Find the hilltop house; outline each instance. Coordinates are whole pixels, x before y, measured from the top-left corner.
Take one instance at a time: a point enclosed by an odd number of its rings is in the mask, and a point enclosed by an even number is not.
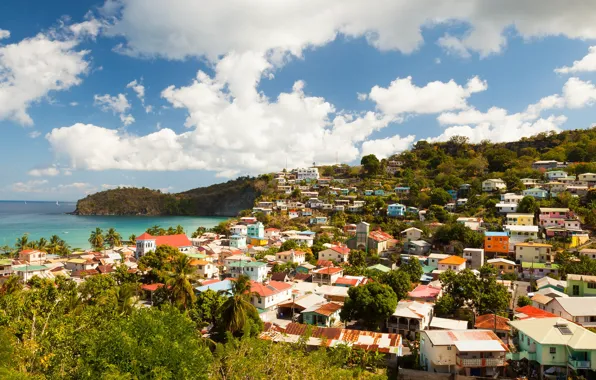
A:
[[[540,227],[531,225],[506,225],[502,227],[508,233],[509,237],[509,250],[512,251],[517,243],[521,243],[525,242],[529,240],[538,240],[539,228]]]
[[[40,251],[33,249],[26,249],[19,252],[19,261],[25,262],[29,264],[42,265],[46,260],[46,252]]]
[[[335,267],[325,267],[316,270],[312,272],[312,283],[324,285],[333,285],[337,279],[343,276],[343,268]]]
[[[517,264],[513,261],[502,258],[491,259],[487,260],[486,264],[496,269],[499,274],[508,274],[517,272],[516,266]]]
[[[438,269],[441,271],[451,270],[455,272],[460,272],[466,268],[466,259],[462,257],[456,256],[450,256],[438,262],[439,266]]]
[[[246,235],[231,235],[229,241],[229,245],[231,248],[235,248],[240,250],[244,250],[247,246],[246,241]]]
[[[256,308],[260,309],[269,310],[275,307],[279,304],[292,299],[291,289],[293,285],[285,282],[271,281],[265,284],[253,281],[251,284],[251,302]]]
[[[343,263],[348,262],[349,257],[350,253],[350,249],[345,246],[332,246],[332,247],[319,252],[319,259],[333,261],[337,263]]]
[[[537,170],[548,170],[555,169],[557,168],[559,163],[557,161],[553,160],[543,160],[541,161],[535,161],[532,165],[532,169]]]
[[[527,243],[519,243],[515,244],[515,257],[516,261],[521,262],[531,262],[550,263],[554,262],[554,253],[552,250],[552,245],[540,243],[529,242]]]
[[[318,180],[319,178],[319,173],[318,168],[314,167],[310,167],[312,168],[300,168],[296,170],[296,179],[299,181],[305,180],[307,181],[314,180]]]
[[[509,235],[505,232],[489,232],[485,232],[484,245],[485,254],[490,257],[501,254],[502,255],[507,255],[509,252]]]
[[[335,302],[325,302],[327,303],[317,304],[312,306],[302,311],[301,316],[304,323],[311,325],[322,327],[332,327],[335,323],[340,321],[340,316],[339,316],[342,306],[342,304]]]
[[[548,191],[547,191],[541,188],[535,187],[533,188],[527,189],[522,191],[523,196],[531,196],[537,199],[544,199],[548,197]]]
[[[402,204],[397,203],[388,205],[387,210],[387,216],[392,217],[401,217],[405,215],[406,211],[406,206]]]
[[[263,262],[251,261],[247,262],[241,261],[230,263],[228,267],[231,276],[236,278],[241,275],[245,275],[249,277],[251,281],[259,282],[263,282],[267,277],[268,271],[267,264]]]
[[[295,263],[300,265],[306,261],[306,253],[302,251],[292,249],[292,250],[287,251],[279,252],[276,253],[276,260],[281,261],[285,263]]]
[[[203,259],[196,259],[191,261],[191,265],[196,268],[196,272],[201,278],[210,279],[219,277],[219,270],[216,265],[211,262],[207,261]]]
[[[560,170],[555,170],[553,171],[549,171],[545,173],[546,178],[550,181],[556,180],[562,178],[567,177],[568,173],[564,171]]]
[[[574,297],[596,297],[596,276],[585,275],[571,274],[567,274],[567,287],[566,292],[569,296]]]
[[[424,240],[416,240],[412,241],[408,241],[404,243],[404,252],[411,254],[418,255],[424,255],[430,252],[432,245]]]
[[[193,251],[193,246],[191,242],[185,234],[168,235],[160,236],[152,236],[145,232],[136,238],[136,257],[137,259],[143,256],[150,251],[154,251],[159,246],[164,245],[168,245],[178,249],[180,252],[185,253]]]
[[[482,191],[485,192],[490,192],[499,191],[506,188],[506,183],[501,179],[488,179],[482,182]]]
[[[230,227],[230,234],[233,235],[247,235],[247,226],[243,224],[238,224]]]
[[[588,328],[592,328],[596,327],[596,297],[554,297],[552,302],[549,302],[550,312],[556,315]]]
[[[506,217],[506,224],[509,225],[513,225],[532,226],[534,223],[534,214],[528,213],[509,213]]]
[[[404,237],[407,242],[408,242],[421,239],[423,232],[423,231],[419,229],[414,227],[410,227],[400,233],[404,236]]]
[[[428,257],[428,266],[434,268],[434,269],[438,269],[439,265],[439,261],[440,261],[448,257],[450,257],[451,256],[447,254],[435,253],[431,253]]]
[[[546,263],[526,262],[522,262],[522,275],[524,279],[538,279],[546,276],[550,274],[555,276],[559,276],[559,265],[557,264]]]
[[[356,236],[350,239],[346,242],[347,246],[351,249],[369,250],[373,249],[380,253],[394,246],[396,241],[392,236],[380,230],[370,231],[369,232],[370,226],[367,222],[361,222],[357,224]]]
[[[541,227],[560,226],[565,226],[565,220],[573,217],[573,215],[568,208],[549,208],[541,207],[539,215],[539,224]]]
[[[484,249],[469,248],[465,248],[463,252],[463,257],[466,261],[468,268],[473,269],[480,269],[484,264]]]
[[[388,319],[386,323],[387,332],[398,333],[404,337],[411,339],[415,339],[415,334],[420,330],[425,330],[429,328],[433,313],[433,304],[415,301],[402,300],[398,304],[394,313]]]

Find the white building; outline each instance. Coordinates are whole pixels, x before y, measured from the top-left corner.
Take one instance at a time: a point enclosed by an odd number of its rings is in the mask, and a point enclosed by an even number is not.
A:
[[[569,320],[585,327],[596,327],[596,297],[554,297],[552,301],[548,304],[548,311],[556,315]]]
[[[401,300],[398,304],[394,313],[389,318],[387,321],[387,328],[390,333],[398,333],[407,338],[414,338],[418,330],[425,330],[429,328],[433,313],[433,304],[414,301]]]
[[[219,270],[215,264],[206,260],[200,259],[190,263],[196,267],[196,272],[201,278],[210,279],[214,278],[218,278],[219,274]]]
[[[285,263],[292,263],[301,264],[305,262],[306,260],[306,253],[302,251],[292,249],[292,250],[281,252],[276,253],[276,260],[281,261]]]
[[[234,248],[242,250],[246,248],[247,247],[246,240],[246,235],[232,235],[229,240],[230,240],[229,246]]]
[[[501,179],[489,179],[482,182],[482,191],[485,192],[490,192],[499,191],[506,188],[506,183]]]
[[[439,261],[440,261],[451,256],[447,254],[435,253],[431,253],[428,257],[428,266],[430,266],[434,268],[434,269],[438,269],[439,265]]]
[[[466,261],[467,265],[465,266],[471,269],[480,269],[484,264],[484,249],[469,248],[465,248],[463,252],[463,257]]]
[[[292,284],[276,281],[270,281],[265,284],[253,281],[251,285],[251,302],[256,308],[268,310],[272,309],[279,304],[292,299]]]
[[[268,270],[266,263],[253,261],[249,262],[240,261],[235,263],[231,263],[229,266],[229,270],[232,277],[238,277],[241,275],[245,275],[249,277],[251,281],[259,282],[263,282],[267,278]]]
[[[301,181],[302,180],[318,180],[319,178],[319,173],[318,168],[313,167],[311,168],[300,168],[296,170],[296,176],[297,180]]]
[[[506,225],[502,227],[508,233],[509,237],[509,247],[510,251],[513,251],[516,244],[525,242],[528,240],[534,241],[538,239],[539,227],[532,225]]]
[[[247,234],[247,226],[242,224],[238,224],[231,227],[230,228],[230,234],[233,235],[242,235],[246,236]]]
[[[438,262],[439,265],[438,270],[443,271],[451,270],[455,272],[459,272],[465,269],[467,261],[465,258],[457,256],[450,256]]]
[[[343,246],[334,246],[319,252],[319,259],[333,261],[339,263],[348,262],[349,257],[350,253],[350,248]]]

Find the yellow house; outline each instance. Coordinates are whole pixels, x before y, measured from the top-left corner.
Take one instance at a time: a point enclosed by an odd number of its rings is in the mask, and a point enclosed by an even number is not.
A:
[[[266,246],[268,243],[268,239],[262,238],[251,238],[250,240],[250,244],[252,244],[254,246]]]
[[[506,220],[506,224],[511,225],[520,225],[529,226],[534,225],[534,214],[528,213],[508,213],[506,217],[507,221]]]
[[[486,265],[488,265],[496,269],[498,273],[502,274],[509,273],[516,273],[517,271],[516,263],[513,261],[501,258],[494,258],[496,259],[491,259],[486,261]]]

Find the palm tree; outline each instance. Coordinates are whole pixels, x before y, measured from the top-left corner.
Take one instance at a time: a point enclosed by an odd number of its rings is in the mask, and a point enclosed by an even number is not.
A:
[[[47,252],[53,254],[57,254],[61,251],[62,247],[62,242],[58,235],[52,235],[47,246]]]
[[[24,234],[22,237],[18,238],[17,237],[15,248],[19,251],[26,250],[24,249],[30,248],[31,244],[29,242],[28,238],[28,234]]]
[[[128,283],[124,283],[118,287],[117,291],[118,309],[121,315],[130,315],[134,307],[135,299],[134,301],[135,291],[138,284]]]
[[[195,300],[194,290],[190,282],[190,278],[194,271],[194,269],[191,265],[191,258],[185,255],[178,255],[172,263],[172,270],[170,274],[170,277],[167,282],[170,290],[172,299],[177,306],[183,309],[187,309]]]
[[[110,248],[114,248],[114,246],[118,246],[122,245],[121,239],[121,235],[113,228],[109,228],[109,229],[106,234],[105,239],[108,244]]]
[[[136,244],[136,236],[135,234],[131,234],[129,237],[129,241],[133,244]]]
[[[233,295],[226,300],[222,305],[220,309],[221,321],[226,330],[234,334],[236,334],[243,331],[248,320],[255,317],[258,318],[258,313],[255,307],[250,302],[251,294],[251,282],[248,276],[244,275],[240,275],[238,279],[233,283],[232,288]]]
[[[101,228],[97,227],[94,231],[92,231],[89,239],[88,240],[92,247],[96,249],[100,249],[103,248],[104,244],[104,239],[103,232]]]
[[[48,246],[48,242],[45,238],[41,237],[36,243],[34,243],[35,250],[36,249],[40,251],[47,252]]]
[[[181,225],[177,225],[175,229],[175,234],[185,234],[185,230],[184,229]]]

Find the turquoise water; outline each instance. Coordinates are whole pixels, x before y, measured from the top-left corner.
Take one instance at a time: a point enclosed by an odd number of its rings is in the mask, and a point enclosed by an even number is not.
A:
[[[30,241],[44,237],[49,240],[50,236],[56,234],[66,241],[72,247],[89,248],[88,238],[92,230],[100,226],[104,231],[111,227],[116,229],[124,239],[128,238],[131,234],[140,235],[149,227],[156,225],[166,228],[172,226],[182,225],[189,235],[200,226],[211,228],[227,218],[215,217],[188,217],[100,216],[78,216],[65,214],[75,210],[76,203],[62,203],[58,205],[54,202],[10,201],[0,201],[0,246],[7,245],[13,246],[16,239],[28,232]]]

